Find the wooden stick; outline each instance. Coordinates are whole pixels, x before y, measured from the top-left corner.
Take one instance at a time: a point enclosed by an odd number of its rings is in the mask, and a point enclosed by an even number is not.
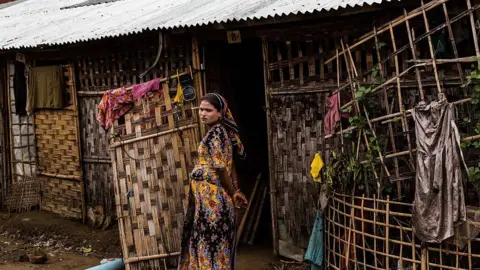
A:
[[[124,259],[124,263],[127,264],[131,264],[139,262],[152,260],[166,258],[180,256],[180,252],[172,252],[174,253],[165,254],[161,254],[145,256],[132,257]]]
[[[478,42],[478,38],[476,28],[474,16],[472,12],[472,7],[471,2],[470,0],[466,0],[467,5],[469,12],[470,10],[469,15],[470,23],[472,31],[472,34],[474,45],[477,58],[477,63],[480,67],[480,51]]]
[[[250,201],[253,205],[252,213],[251,215],[247,217],[246,228],[246,230],[242,238],[242,243],[247,243],[248,240],[251,232],[252,231],[256,215],[258,212],[260,204],[261,196],[262,193],[263,195],[263,190],[267,188],[262,185],[260,189],[260,193],[255,195],[259,195],[254,197],[254,201]]]
[[[469,269],[472,269],[472,252],[471,241],[469,238],[467,241],[468,260]],[[467,220],[466,224],[467,230],[467,237],[470,237],[470,225]]]
[[[340,85],[340,71],[339,58],[337,58],[337,87],[341,86]],[[343,136],[340,136],[341,144],[341,152],[344,153],[344,140]],[[339,92],[338,95],[338,106],[340,109],[341,105],[341,92]],[[340,118],[340,124],[339,122],[340,128],[340,134],[343,134],[343,126]],[[338,56],[338,47],[336,50]],[[340,115],[342,114],[341,110],[340,112],[339,111]]]
[[[348,240],[345,257],[346,255],[346,268],[349,269],[350,255],[350,247],[352,239],[351,237],[352,231],[352,227],[354,227],[354,209],[355,208],[351,207],[350,212],[350,223],[348,229],[348,235],[347,233]],[[352,206],[354,203],[354,198],[352,195]],[[353,239],[355,239],[355,234],[353,234]],[[347,216],[345,215],[344,215],[345,217]]]
[[[443,3],[442,6],[445,19],[446,22],[449,35],[449,38],[455,58],[459,58],[459,56],[457,48],[453,31],[451,25],[446,3]],[[464,79],[463,70],[461,65],[458,61],[456,64],[460,79],[461,79],[462,84],[464,84]],[[464,89],[464,93],[466,96],[466,89]]]
[[[248,243],[249,245],[253,245],[253,244],[256,234],[263,211],[265,200],[267,193],[267,188],[265,187],[263,191],[263,194],[261,198],[260,205],[258,212],[257,212],[255,224],[250,239]]]
[[[476,57],[470,56],[472,57],[463,57],[451,59],[434,59],[436,60],[430,59],[415,59],[405,60],[406,63],[431,63],[435,62],[438,64],[457,63],[466,63],[477,62]]]
[[[332,223],[331,221],[332,217],[331,210],[331,205],[327,206],[327,214],[325,218],[325,221],[328,222],[326,230],[327,230],[326,233],[327,238],[326,243],[327,241],[327,246],[330,247],[332,246],[331,239],[331,234],[330,227]],[[326,261],[325,259],[326,265],[327,269],[330,264],[331,256],[331,252],[330,248],[328,248],[326,254]],[[333,248],[335,251],[335,240],[333,244]]]
[[[406,25],[408,36],[410,46],[412,55],[412,59],[415,60],[417,59],[416,55],[416,51],[415,46],[413,42],[412,33],[411,33],[409,20],[406,20]],[[419,88],[420,96],[421,101],[424,101],[424,92],[421,79],[419,67],[415,68],[417,83]],[[405,8],[404,11],[405,16],[407,16],[407,12]]]
[[[347,70],[349,70],[349,66],[352,70],[353,74],[357,75],[357,73],[353,60],[351,52],[348,46],[347,47],[348,55],[350,58],[350,66],[347,62]],[[365,106],[362,106],[368,124],[374,138],[377,139],[376,133],[371,124],[368,113],[365,108]],[[378,150],[377,153],[379,157],[384,169],[387,176],[390,176],[388,169],[384,163],[382,154]],[[369,148],[368,144],[369,144],[368,140],[365,138],[367,137],[365,133],[364,132],[364,137],[366,141],[367,148]],[[360,108],[358,104],[358,102],[355,102],[357,109],[358,112],[360,112]],[[355,96],[355,92],[352,88],[352,93],[353,97]],[[342,49],[344,49],[343,40],[342,42]]]
[[[68,175],[60,174],[56,174],[43,172],[39,172],[36,174],[43,176],[54,178],[70,180],[80,180],[83,178],[80,176]]]
[[[422,14],[421,11],[428,11],[438,6],[443,3],[447,2],[449,0],[443,0],[439,1],[432,1],[427,4],[409,12],[407,17],[403,16],[398,17],[389,23],[384,25],[379,28],[377,34],[381,34],[389,30],[389,26],[395,27],[403,23],[407,19],[411,19],[416,17]],[[369,32],[360,38],[361,39],[349,47],[353,49],[371,39],[375,37],[373,32]],[[324,64],[327,64],[334,60],[338,56],[334,56],[328,59]],[[346,51],[342,51],[339,56],[343,55]]]
[[[393,127],[391,123],[389,123],[388,126],[388,131],[391,143],[392,150],[395,152],[397,151],[396,148],[395,140],[393,131]],[[378,61],[379,62],[381,62],[382,57],[381,56],[380,47],[376,29],[375,26],[373,30],[375,37],[375,44]],[[392,109],[389,104],[388,99],[388,95],[386,86],[385,88],[384,86],[383,97],[386,109],[388,114],[392,114]],[[399,169],[398,160],[399,159],[395,158],[394,161],[395,174],[397,178],[399,175]],[[382,78],[386,77],[382,64],[378,64],[379,71]],[[400,197],[401,191],[401,184],[397,182],[397,187],[398,197]]]
[[[117,148],[117,147],[136,142],[146,140],[160,136],[173,133],[184,130],[189,129],[195,128],[199,126],[198,124],[190,124],[192,125],[182,126],[184,127],[175,128],[165,131],[159,132],[145,136],[127,140],[112,143],[109,148]]]
[[[442,93],[442,89],[440,85],[440,81],[438,72],[437,65],[436,61],[432,61],[435,79],[437,84],[438,92],[441,93]],[[431,59],[434,60],[436,59],[436,56],[433,47],[433,46],[430,34],[428,37],[427,36],[430,51]],[[429,23],[425,10],[422,11],[423,15],[426,32],[430,32],[430,28]],[[422,6],[424,5],[424,1],[422,0],[421,1]]]
[[[267,136],[269,157],[269,168],[270,198],[271,208],[272,230],[273,238],[272,236],[273,248],[274,255],[278,255],[279,250],[278,233],[277,227],[278,220],[276,194],[276,185],[274,169],[275,168],[273,152],[272,147],[271,136]],[[265,38],[262,38],[262,49],[263,59],[264,77],[265,97],[267,125],[267,130],[269,135],[272,133],[271,120],[272,122],[269,99],[270,101],[271,90],[268,84],[270,81],[270,73],[268,70],[268,43]]]
[[[406,117],[402,94],[400,82],[400,78],[398,76],[397,78],[397,94],[399,106],[399,110],[402,116],[401,118],[402,130],[405,135],[406,135],[407,143],[409,149],[411,152],[412,147],[408,124],[408,121]],[[391,28],[390,26],[390,34],[392,42],[393,50],[395,51],[397,50],[395,37],[392,26]],[[395,55],[394,59],[395,63],[396,74],[400,73],[399,65],[398,56]],[[413,155],[410,154],[410,160],[413,160]],[[415,69],[418,70],[418,68]]]
[[[386,219],[385,224],[386,222],[387,226],[385,226],[385,235],[386,233],[385,242],[386,258],[386,263],[385,267],[386,269],[390,269],[390,265],[389,260],[390,259],[388,254],[390,253],[389,247],[390,247],[389,243],[390,239],[389,234],[389,226],[388,228],[390,216],[389,214],[390,212],[390,199],[389,195],[387,195],[386,212]]]
[[[377,215],[375,210],[377,210],[376,194],[374,194],[373,202],[374,208],[374,218],[373,222],[374,232],[375,236],[377,232],[376,225],[376,220]],[[373,250],[374,256],[374,263],[376,269],[378,267],[377,260],[378,262],[377,255],[377,240],[378,239],[374,238],[374,252]]]
[[[362,242],[363,258],[364,270],[366,270],[366,249],[365,251],[366,245],[365,231],[364,212],[364,199],[365,195],[363,194],[362,193],[361,206],[361,217],[362,221],[361,225],[362,235]]]
[[[243,214],[241,222],[237,230],[236,239],[236,246],[238,246],[240,239],[242,235],[245,224],[253,202],[254,197],[257,192],[257,189],[259,185],[261,177],[261,172],[257,177],[254,187],[251,194],[250,194],[248,207],[247,208],[244,214]]]

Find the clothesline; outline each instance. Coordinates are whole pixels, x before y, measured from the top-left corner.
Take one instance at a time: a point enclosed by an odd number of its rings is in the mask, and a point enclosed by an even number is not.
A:
[[[102,96],[108,91],[110,91],[110,88],[109,90],[101,91],[78,91],[77,94],[79,96]],[[193,76],[193,73],[191,68],[190,67],[190,71],[185,72],[173,75],[165,78],[162,78],[158,81],[161,83],[167,82],[170,80],[175,79],[183,75],[185,75],[189,74]],[[131,85],[127,87],[124,89],[127,91],[131,91],[134,85]]]

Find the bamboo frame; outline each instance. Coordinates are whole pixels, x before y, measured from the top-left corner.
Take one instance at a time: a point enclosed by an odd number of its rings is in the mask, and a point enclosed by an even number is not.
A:
[[[381,91],[382,110],[386,108],[387,113],[370,119],[369,114],[356,99],[341,106],[341,111],[351,106],[356,109],[357,114],[366,118],[366,129],[370,129],[372,137],[377,138],[380,128],[385,134],[379,135],[391,140],[386,142],[394,152],[385,153],[386,147],[376,158],[385,169],[386,174],[389,178],[387,166],[394,166],[397,188],[397,199],[386,195],[386,199],[379,193],[372,197],[342,195],[334,192],[327,213],[327,244],[326,268],[341,269],[354,264],[366,269],[391,269],[398,260],[422,269],[470,269],[480,261],[480,254],[472,250],[473,242],[478,242],[480,239],[469,239],[466,250],[459,250],[458,246],[416,243],[415,236],[412,226],[412,214],[403,209],[410,209],[412,204],[396,202],[403,194],[401,181],[412,178],[400,175],[398,160],[407,160],[401,165],[414,170],[415,141],[410,133],[411,119],[414,103],[436,99],[431,93],[454,95],[450,103],[455,105],[468,104],[473,100],[467,96],[467,88],[457,92],[451,87],[458,87],[465,82],[462,63],[477,62],[480,54],[472,12],[480,7],[480,5],[473,5],[467,0],[467,10],[461,10],[451,19],[448,12],[446,1],[431,1],[427,4],[420,0],[420,7],[415,10],[415,16],[411,12],[403,11],[404,15],[378,28],[374,26],[372,31],[351,46],[340,39],[342,51],[334,51],[335,56],[329,59],[324,63],[337,62],[337,88],[333,93],[349,88],[355,93],[359,86],[368,81],[372,69],[362,74],[357,72],[355,65],[360,63],[354,61],[353,55],[358,56],[358,51],[352,53],[352,49],[372,39],[375,44],[379,71],[384,82],[371,84],[370,96]],[[470,17],[476,56],[460,57],[451,24],[466,16]],[[436,59],[432,35],[445,28],[449,35],[449,40],[455,59]],[[431,29],[427,13],[433,6],[441,8],[445,22]],[[383,57],[379,42],[379,34],[388,33],[392,50],[387,57]],[[411,27],[412,17],[421,16],[426,33],[415,37],[415,29]],[[442,65],[452,66],[458,81],[444,81],[440,69]],[[402,46],[394,27],[404,23],[408,45]],[[357,127],[341,128],[334,136],[324,136],[325,139],[333,138],[337,135],[342,136],[340,145],[335,150],[344,149],[343,134],[357,129]],[[348,79],[340,85],[341,71],[338,67],[340,56],[344,57]],[[403,77],[410,75],[413,70],[417,89],[403,85]],[[365,133],[361,130],[352,141],[365,142],[364,148],[369,148]],[[417,52],[423,39],[427,46],[424,52],[428,59],[423,59]],[[480,139],[480,135],[464,136],[461,141],[466,142]],[[402,54],[407,48],[411,54],[410,59],[404,59],[406,54]],[[424,67],[431,76],[426,78],[421,74]],[[357,249],[363,252],[363,260],[357,256]],[[357,243],[356,235],[360,235],[363,243]],[[390,71],[383,65],[389,61],[390,66]],[[399,143],[398,137],[406,138]],[[359,161],[367,165],[370,161]],[[397,112],[392,111],[393,107],[398,108]],[[419,97],[411,98],[412,94]],[[373,259],[367,260],[370,255]]]
[[[374,197],[354,196],[336,193],[332,194],[333,201],[328,208],[324,217],[325,221],[327,242],[338,242],[346,247],[351,246],[356,249],[361,249],[364,254],[364,259],[368,255],[375,257],[375,261],[374,265],[368,264],[366,260],[358,260],[356,256],[349,257],[336,250],[332,245],[328,245],[326,252],[332,255],[326,257],[326,266],[335,269],[341,269],[342,267],[335,258],[342,258],[349,261],[350,264],[358,265],[366,269],[392,269],[388,266],[390,261],[397,261],[401,259],[413,265],[423,265],[424,269],[435,267],[437,269],[472,269],[473,260],[480,260],[480,253],[476,253],[467,247],[465,252],[458,250],[458,246],[447,246],[429,244],[427,248],[422,251],[422,245],[417,244],[413,241],[407,241],[403,240],[403,236],[412,231],[410,223],[412,218],[412,214],[407,212],[400,213],[402,218],[405,219],[406,225],[393,225],[388,222],[392,214],[399,214],[390,210],[393,208],[397,208],[406,204],[390,200],[387,196],[387,200],[379,200]],[[413,254],[424,254],[419,258],[413,255],[409,257],[396,255],[390,252],[388,247],[382,252],[376,245],[372,248],[369,248],[366,243],[371,241],[375,242],[380,241],[385,242],[385,246],[393,245],[401,249],[406,248],[412,249]],[[332,227],[342,229],[346,232],[350,231],[354,234],[358,234],[362,236],[362,245],[356,244],[352,244],[351,240],[342,238],[339,234],[331,231]],[[440,257],[449,256],[454,259],[453,264],[444,260],[440,263],[432,256],[426,255],[432,252],[441,253]],[[373,230],[375,232],[380,231],[376,227],[382,228],[385,233],[383,235],[379,235],[367,232],[368,228],[367,224],[374,224]],[[376,222],[376,219],[371,219],[375,214],[385,218],[386,222]],[[350,225],[355,222],[362,224],[360,229],[355,229]],[[354,210],[344,212],[348,208],[355,209],[355,211],[360,210],[360,215],[353,214]],[[401,236],[396,236],[392,237],[391,231],[396,231],[401,232]],[[473,239],[468,241],[470,247],[473,242],[480,242],[480,239]],[[386,260],[386,265],[380,266],[378,263],[382,259]],[[386,210],[378,210],[379,207]],[[461,263],[466,266],[461,267]],[[343,222],[339,222],[342,218]]]

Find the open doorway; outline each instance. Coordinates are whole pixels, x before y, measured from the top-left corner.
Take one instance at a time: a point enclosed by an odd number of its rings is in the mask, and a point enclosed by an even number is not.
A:
[[[255,251],[259,249],[272,251],[272,233],[270,207],[267,127],[266,119],[262,51],[261,39],[256,38],[242,40],[240,44],[229,44],[225,41],[213,41],[205,44],[207,92],[216,92],[222,94],[227,100],[240,130],[240,134],[246,149],[247,155],[246,160],[235,160],[239,177],[240,185],[248,199],[253,192],[257,178],[261,174],[260,180],[250,207],[241,235],[239,246],[240,251],[250,250]],[[240,228],[243,215],[239,215],[237,222]]]

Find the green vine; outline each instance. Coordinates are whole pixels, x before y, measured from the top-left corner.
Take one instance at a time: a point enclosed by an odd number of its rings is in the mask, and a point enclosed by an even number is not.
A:
[[[466,76],[467,82],[461,87],[466,87],[470,86],[472,89],[472,93],[471,97],[472,101],[471,103],[474,107],[475,114],[480,108],[480,66],[477,66],[470,74]],[[477,194],[480,194],[480,168],[477,164],[477,166],[470,166],[468,169],[468,179],[469,181],[477,191]],[[468,141],[461,144],[462,149],[480,149],[480,141]],[[475,135],[480,134],[480,123],[476,123],[474,131]],[[464,122],[468,123],[472,122],[470,118],[464,118]],[[474,59],[478,61],[478,58]]]

